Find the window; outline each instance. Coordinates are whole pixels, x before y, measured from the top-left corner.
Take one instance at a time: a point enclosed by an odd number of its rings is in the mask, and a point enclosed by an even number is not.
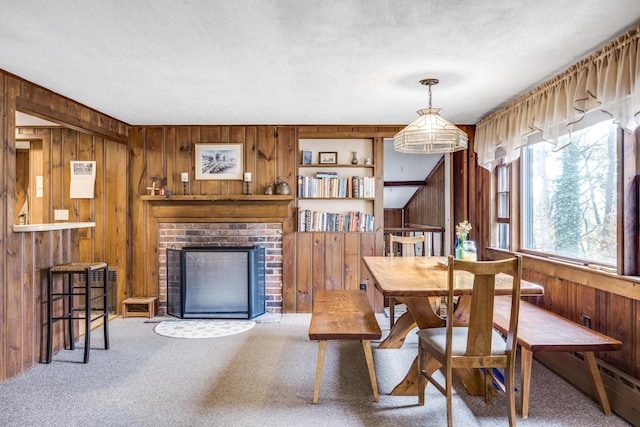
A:
[[[510,167],[506,164],[497,165],[496,171],[497,193],[497,202],[496,211],[497,215],[496,220],[498,228],[498,247],[502,249],[509,249],[510,239],[509,241],[510,219]]]
[[[529,144],[523,151],[522,249],[529,250],[581,262],[605,265],[616,265],[617,191],[617,136],[616,127],[610,120],[590,124],[566,136],[559,138],[557,146],[544,142]]]

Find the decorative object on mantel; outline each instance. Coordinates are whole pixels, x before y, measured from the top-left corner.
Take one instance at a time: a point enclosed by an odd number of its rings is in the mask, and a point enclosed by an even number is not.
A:
[[[244,172],[244,190],[243,194],[246,195],[250,195],[250,184],[252,180],[251,172]]]
[[[395,151],[407,153],[425,154],[436,153],[448,153],[468,148],[468,138],[465,132],[460,129],[440,116],[440,109],[436,108],[432,108],[432,99],[431,86],[439,83],[439,79],[429,78],[420,81],[421,84],[429,87],[429,109],[418,110],[419,117],[394,136],[394,140],[393,147]]]
[[[266,185],[264,193],[266,195],[273,195],[274,193],[274,188],[272,184],[267,184],[269,185]]]
[[[189,173],[187,172],[182,172],[181,175],[181,181],[183,184],[183,195],[187,195],[189,194],[187,190],[187,185],[189,181]]]
[[[352,151],[353,155],[351,162],[353,165],[357,165],[358,163],[357,153],[356,151]]]
[[[275,193],[279,195],[289,195],[291,194],[291,190],[288,183],[282,179],[280,179],[284,177],[278,177],[279,182],[276,184]]]
[[[147,187],[146,189],[150,191],[150,196],[155,196],[156,194],[156,190],[158,190],[158,188],[156,186],[156,179],[152,180],[152,184],[151,187]]]
[[[463,259],[463,246],[468,237],[468,235],[472,228],[471,224],[466,220],[463,221],[456,226],[456,235],[455,244],[454,255],[456,259]],[[475,248],[475,243],[473,244],[474,248]]]

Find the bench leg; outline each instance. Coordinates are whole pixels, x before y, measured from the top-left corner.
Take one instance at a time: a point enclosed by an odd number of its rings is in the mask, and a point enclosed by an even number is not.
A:
[[[532,364],[533,352],[521,346],[521,415],[523,419],[528,418],[528,412],[530,392],[530,388]]]
[[[374,397],[375,402],[379,402],[379,398],[378,387],[376,377],[375,370],[372,353],[370,342],[369,340],[361,340],[368,369]]]
[[[602,380],[601,375],[598,369],[597,363],[593,352],[584,352],[580,354],[582,354],[584,358],[585,362],[593,383],[597,396],[602,408],[604,414],[608,416],[611,415],[611,411],[606,392]]]
[[[319,342],[317,362],[315,382],[314,387],[313,402],[315,405],[318,401],[318,398],[320,385],[322,374],[325,353],[327,341],[325,340],[320,340]]]

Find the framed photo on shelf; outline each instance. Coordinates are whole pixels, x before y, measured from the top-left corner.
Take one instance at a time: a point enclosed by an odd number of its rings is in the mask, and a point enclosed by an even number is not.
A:
[[[312,163],[312,151],[302,151],[302,157],[301,161],[303,165],[311,165]]]
[[[242,180],[244,171],[243,160],[244,153],[243,144],[215,143],[205,143],[201,144],[195,144],[195,180]]]
[[[337,164],[337,152],[319,152],[319,164]]]

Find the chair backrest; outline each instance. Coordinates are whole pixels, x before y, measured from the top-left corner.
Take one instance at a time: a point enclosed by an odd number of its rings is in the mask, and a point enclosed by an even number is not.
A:
[[[421,235],[408,237],[409,236],[398,236],[390,234],[389,237],[389,256],[395,256],[396,244],[400,244],[401,252],[402,256],[416,256],[417,251],[416,249],[416,245],[421,244],[422,254],[425,257],[427,253],[427,243],[425,234]]]
[[[473,288],[469,297],[459,298],[459,304],[468,304],[469,319],[455,318],[453,304],[448,304],[447,311],[447,326],[448,342],[451,342],[452,327],[465,326],[469,327],[466,349],[466,355],[480,356],[491,354],[494,304],[496,275],[500,273],[510,274],[513,278],[513,285],[510,293],[512,302],[510,313],[510,322],[505,351],[511,350],[515,355],[520,293],[522,261],[521,255],[514,255],[514,257],[497,261],[471,261],[457,260],[451,255],[448,259],[448,301],[453,301],[456,275],[463,271],[473,274]]]

